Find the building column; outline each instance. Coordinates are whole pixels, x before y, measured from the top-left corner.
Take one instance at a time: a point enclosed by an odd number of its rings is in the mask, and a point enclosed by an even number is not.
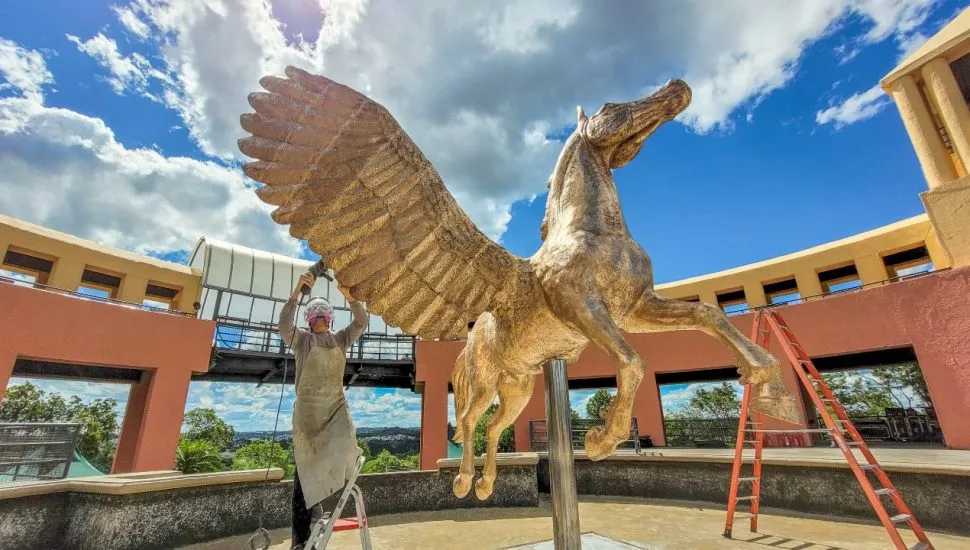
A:
[[[111,473],[123,473],[135,471],[133,467],[136,447],[147,401],[151,378],[151,373],[142,372],[141,381],[131,385],[124,415],[122,421],[121,431],[112,466]]]
[[[929,187],[933,188],[956,178],[956,173],[950,158],[945,149],[937,128],[918,88],[914,76],[904,75],[891,85],[891,96],[896,104],[925,176]]]
[[[970,115],[970,111],[968,107],[950,66],[945,58],[940,57],[931,61],[922,67],[921,71],[927,91],[935,103],[944,125],[949,135],[951,144],[965,167],[970,166]]]
[[[821,296],[824,292],[817,273],[813,271],[805,271],[803,272],[798,272],[794,274],[798,291],[801,299],[805,301],[810,298]]]
[[[132,387],[113,466],[112,473],[170,470],[174,468],[175,458],[191,376],[190,369],[179,370],[167,368],[144,374],[142,381]]]
[[[72,292],[76,292],[81,284],[83,272],[85,267],[84,264],[64,258],[61,258],[55,261],[47,283],[48,286]]]
[[[17,357],[17,354],[11,349],[6,349],[0,348],[0,403],[3,400],[7,387],[12,376]]]
[[[148,282],[146,278],[130,275],[125,275],[122,279],[118,294],[117,299],[124,302],[141,306],[145,300]]]
[[[655,373],[648,370],[642,380],[635,397],[633,408],[633,416],[637,418],[639,436],[649,435],[653,444],[659,446],[665,446],[665,435],[663,423],[663,413],[659,390]]]
[[[889,275],[884,262],[880,256],[874,254],[860,257],[853,259],[860,281],[864,285],[873,284],[888,281]]]
[[[951,267],[951,260],[947,251],[940,241],[935,229],[931,228],[924,241],[928,254],[935,270],[947,269]]]
[[[763,286],[759,283],[748,282],[744,284],[744,292],[747,305],[749,309],[767,305],[767,298],[765,294]]]
[[[545,391],[544,374],[541,372],[534,377],[534,387],[532,395],[520,414],[516,419],[514,424],[515,434],[515,446],[516,452],[530,452],[530,440],[529,423],[533,420],[545,420]]]
[[[432,379],[425,382],[422,394],[422,401],[420,435],[420,461],[422,470],[437,470],[437,460],[447,457],[448,389],[448,381],[444,379]],[[474,433],[465,436],[474,439]]]

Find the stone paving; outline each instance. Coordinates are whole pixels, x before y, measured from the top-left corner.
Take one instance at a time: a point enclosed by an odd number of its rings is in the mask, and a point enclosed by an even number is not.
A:
[[[736,522],[733,540],[722,538],[725,507],[686,502],[610,497],[583,497],[579,506],[583,532],[598,535],[589,538],[591,543],[603,544],[603,537],[652,550],[757,549],[804,550],[883,550],[892,546],[881,525],[840,521],[836,518],[809,517],[767,508],[760,517],[760,533],[749,533],[747,521]],[[467,550],[509,549],[531,544],[536,549],[552,538],[551,507],[547,497],[538,508],[504,509],[471,509],[378,516],[371,518],[371,535],[374,549]],[[970,548],[970,538],[929,532],[932,541],[939,550]],[[192,550],[238,550],[248,537],[236,537],[185,547]],[[340,532],[334,536],[327,550],[348,550],[361,548],[357,532]],[[289,550],[288,529],[279,529],[272,532],[273,550]],[[912,544],[916,541],[906,532],[907,543]]]

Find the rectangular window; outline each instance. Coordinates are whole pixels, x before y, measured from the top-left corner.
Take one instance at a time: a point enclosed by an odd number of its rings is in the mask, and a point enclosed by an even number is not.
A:
[[[769,304],[787,304],[800,302],[800,295],[797,286],[796,280],[792,278],[782,280],[770,283],[763,283],[762,285]]]
[[[739,314],[747,312],[748,308],[746,300],[746,297],[743,288],[734,290],[716,293],[718,304],[725,313],[729,315]]]
[[[111,299],[116,298],[118,290],[121,284],[121,277],[102,271],[94,269],[90,267],[86,267],[82,273],[81,284],[78,290],[79,293],[91,296],[107,298]]]
[[[18,250],[11,248],[5,252],[3,259],[3,266],[12,272],[18,273],[22,275],[32,277],[32,281],[41,284],[46,284],[54,264],[53,260],[42,255],[23,250]]]
[[[0,269],[0,277],[18,285],[27,286],[32,286],[36,281],[36,276],[31,274],[25,274],[17,271],[13,271],[4,269]]]
[[[149,282],[146,288],[146,296],[143,304],[151,309],[164,309],[168,310],[177,307],[177,299],[181,290],[155,283]]]
[[[932,271],[935,269],[924,244],[912,248],[884,256],[883,261],[890,277],[896,279]]]
[[[843,291],[862,287],[855,264],[849,263],[845,265],[829,269],[818,273],[819,280],[825,293],[831,293]]]

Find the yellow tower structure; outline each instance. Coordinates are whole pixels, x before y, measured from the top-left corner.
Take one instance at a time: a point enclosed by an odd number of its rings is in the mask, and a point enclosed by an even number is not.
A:
[[[970,14],[968,7],[881,80],[881,86],[892,98],[896,104],[925,176],[929,189],[921,194],[926,211],[952,267],[970,266],[970,147]]]

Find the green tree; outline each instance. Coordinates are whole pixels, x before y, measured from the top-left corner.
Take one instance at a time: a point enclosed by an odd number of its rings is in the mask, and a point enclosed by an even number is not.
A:
[[[482,455],[487,449],[487,426],[488,422],[497,410],[499,405],[493,402],[486,410],[478,422],[475,430],[474,449],[475,455]],[[499,435],[498,452],[515,452],[515,437],[514,426],[510,425]]]
[[[269,466],[283,469],[285,478],[293,477],[295,469],[294,459],[292,450],[284,448],[279,442],[259,439],[261,440],[253,440],[236,450],[232,462],[231,469],[236,470],[264,469]]]
[[[224,470],[224,466],[219,454],[219,450],[211,442],[204,440],[191,440],[184,438],[181,438],[176,451],[176,457],[175,468],[185,474],[215,472]]]
[[[367,441],[358,436],[357,441],[358,446],[362,451],[366,461],[371,458],[371,451],[367,442]]]
[[[228,450],[234,439],[235,435],[234,428],[220,418],[212,408],[195,408],[184,414],[183,420],[184,436],[190,440],[204,440],[211,443],[220,451]]]
[[[701,389],[692,396],[687,406],[683,408],[681,412],[685,418],[705,418],[709,419],[720,418],[735,418],[739,416],[741,402],[735,389],[730,382],[723,382],[710,389]]]
[[[96,399],[87,405],[77,396],[73,396],[67,401],[59,394],[45,392],[29,382],[8,388],[0,408],[0,421],[13,422],[60,422],[80,424],[76,448],[83,455],[98,469],[106,473],[110,471],[115,449],[113,439],[119,429],[118,416],[115,410],[118,401],[111,399]]]
[[[606,389],[599,389],[591,396],[587,402],[586,408],[587,418],[597,420],[601,418],[605,418],[607,412],[615,397]]]
[[[581,419],[580,414],[574,409],[570,408],[570,412],[571,420],[576,421]]]
[[[362,473],[367,474],[401,470],[411,470],[418,469],[419,465],[419,455],[412,455],[402,458],[392,455],[387,449],[383,449],[380,453],[369,460],[365,463],[362,469]]]

